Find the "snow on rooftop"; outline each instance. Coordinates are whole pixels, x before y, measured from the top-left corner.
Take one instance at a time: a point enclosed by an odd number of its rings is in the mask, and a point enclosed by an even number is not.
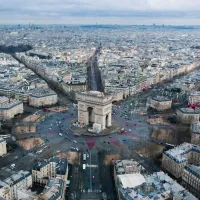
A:
[[[118,175],[119,180],[122,184],[122,187],[125,188],[133,188],[146,182],[144,177],[143,175],[139,173],[134,173],[136,174],[128,174]]]
[[[173,159],[179,162],[184,162],[188,160],[188,158],[184,156],[189,152],[192,151],[194,148],[200,151],[200,147],[199,147],[196,145],[195,145],[188,143],[187,144],[186,142],[176,147],[165,152],[165,154],[172,158]]]

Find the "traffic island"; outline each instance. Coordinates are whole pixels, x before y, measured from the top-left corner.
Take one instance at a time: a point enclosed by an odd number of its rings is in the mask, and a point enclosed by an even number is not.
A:
[[[89,136],[96,137],[110,135],[113,133],[119,132],[120,130],[120,123],[118,122],[113,122],[111,127],[107,127],[107,128],[98,133],[88,131],[89,127],[90,128],[89,126],[81,127],[73,126],[73,122],[72,121],[70,128],[69,128],[73,133],[74,134],[77,136]]]

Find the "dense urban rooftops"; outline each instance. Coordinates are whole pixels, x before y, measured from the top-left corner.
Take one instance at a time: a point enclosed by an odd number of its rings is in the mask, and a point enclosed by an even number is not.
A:
[[[141,173],[139,177],[136,173],[133,185],[131,183],[129,186],[125,187],[121,186],[120,189],[125,199],[132,200],[138,200],[143,199],[147,200],[156,199],[172,199],[174,198],[178,200],[186,199],[187,200],[198,200],[193,195],[186,190],[166,174],[163,172],[156,172],[148,176],[142,176]]]

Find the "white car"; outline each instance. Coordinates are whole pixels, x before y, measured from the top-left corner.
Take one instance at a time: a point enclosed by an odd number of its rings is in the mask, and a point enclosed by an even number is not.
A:
[[[76,145],[77,141],[76,140],[73,141]]]
[[[89,158],[89,154],[87,154],[87,158]]]
[[[59,136],[62,136],[62,133],[58,133]]]
[[[40,150],[35,153],[37,154],[41,154],[42,152],[42,150]]]
[[[11,164],[10,168],[11,166],[11,168],[15,168],[15,164]]]
[[[57,150],[57,153],[61,152],[59,151],[61,150]]]
[[[76,151],[79,151],[78,147],[77,149],[76,147]]]

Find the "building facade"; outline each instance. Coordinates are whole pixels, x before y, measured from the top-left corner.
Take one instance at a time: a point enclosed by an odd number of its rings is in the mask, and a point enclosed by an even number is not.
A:
[[[0,97],[0,119],[3,120],[7,120],[11,119],[16,115],[22,113],[23,113],[23,103],[20,101],[12,99],[8,99],[7,97]]]
[[[200,122],[195,122],[191,124],[191,143],[193,144],[200,145]]]
[[[200,166],[191,165],[187,165],[184,169],[183,171],[182,178],[182,184],[191,192],[196,195],[197,198],[200,198]]]
[[[65,199],[64,196],[66,188],[66,184],[68,175],[68,164],[66,159],[63,159],[54,157],[47,160],[45,160],[37,164],[32,170],[32,174],[33,182],[41,185],[45,185],[46,187],[46,189],[41,196],[44,198],[42,199],[49,199],[55,195],[57,197],[54,199]],[[58,186],[59,190],[57,191],[55,191],[56,184]],[[54,195],[53,196],[53,193],[54,191]]]
[[[57,103],[57,94],[53,91],[49,89],[46,89],[42,88],[42,90],[37,91],[37,89],[35,93],[30,94],[29,99],[29,105],[36,107],[44,106],[48,105],[52,105]]]
[[[170,109],[172,104],[172,100],[169,99],[165,97],[161,96],[159,96],[151,98],[150,103],[150,107],[151,107],[159,111],[161,111],[165,110]]]
[[[197,122],[199,121],[200,113],[200,112],[199,108],[194,109],[190,108],[180,108],[182,109],[177,109],[177,118],[180,122],[184,123],[188,123]]]
[[[60,178],[64,180],[65,182],[67,181],[68,171],[68,164],[66,159],[54,158],[50,158],[50,159],[39,162],[32,170],[33,183],[34,182],[42,185],[46,185],[48,183],[48,179],[51,178]]]
[[[7,154],[6,140],[5,140],[2,138],[0,138],[0,156],[2,156],[6,154]]]

